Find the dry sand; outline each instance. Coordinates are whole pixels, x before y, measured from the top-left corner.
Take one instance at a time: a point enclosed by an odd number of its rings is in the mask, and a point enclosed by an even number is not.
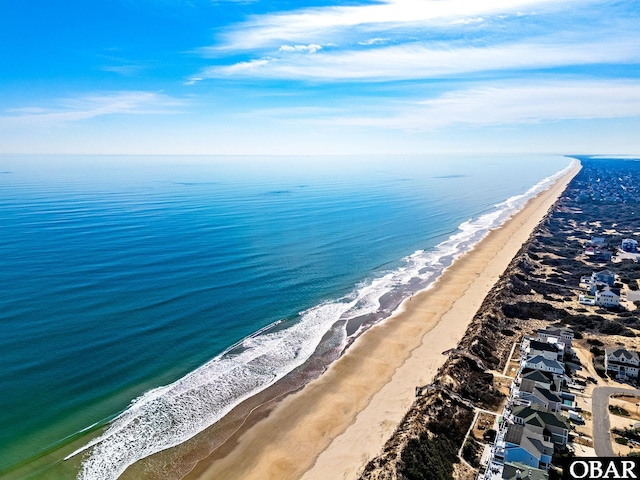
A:
[[[205,479],[277,480],[302,478],[306,480],[355,479],[369,460],[378,454],[413,402],[416,386],[429,384],[446,359],[442,352],[457,345],[485,297],[533,230],[579,170],[577,165],[572,171],[529,202],[522,210],[500,228],[491,232],[470,252],[461,257],[428,289],[407,300],[399,311],[358,338],[343,356],[332,364],[324,374],[278,404],[268,417],[259,421],[240,437],[237,444],[230,453],[210,466],[200,478]]]

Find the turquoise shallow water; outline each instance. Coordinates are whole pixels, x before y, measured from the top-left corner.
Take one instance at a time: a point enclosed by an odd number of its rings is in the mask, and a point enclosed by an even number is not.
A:
[[[404,296],[427,285],[458,255],[521,204],[528,189],[568,166],[570,159],[558,156],[434,157],[298,157],[18,157],[0,156],[0,368],[0,475],[4,475],[85,428],[105,421],[124,411],[100,443],[87,451],[84,478],[112,478],[131,461],[183,440],[210,424],[241,398],[260,390],[304,361],[336,321],[374,313],[389,306],[380,299],[393,291]],[[118,435],[128,432],[143,440],[123,450]],[[280,328],[251,335],[280,320]],[[335,333],[344,341],[348,332]]]

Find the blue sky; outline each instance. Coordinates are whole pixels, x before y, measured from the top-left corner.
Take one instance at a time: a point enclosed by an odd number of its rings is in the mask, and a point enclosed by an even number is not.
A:
[[[1,3],[0,12],[0,153],[277,154],[492,152],[609,153],[640,153],[640,3],[636,1],[490,0],[276,1],[244,0],[26,0]]]

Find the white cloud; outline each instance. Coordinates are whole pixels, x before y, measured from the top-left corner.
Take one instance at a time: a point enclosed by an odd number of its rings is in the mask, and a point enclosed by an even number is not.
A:
[[[507,44],[484,47],[470,47],[454,48],[427,46],[419,43],[390,46],[374,49],[343,51],[325,51],[313,56],[296,56],[256,60],[238,63],[233,65],[206,69],[200,76],[209,77],[240,75],[268,78],[326,81],[342,80],[347,81],[380,81],[428,78],[484,71],[546,68],[573,65],[640,61],[640,35],[629,37],[619,36],[610,39],[567,42],[566,39],[556,40],[547,37],[544,42]]]
[[[230,66],[224,68],[227,75],[239,74],[243,74],[250,75],[254,72],[256,72],[267,66],[271,64],[270,60],[266,59],[262,59],[258,60],[253,60],[246,62],[240,62]],[[213,67],[212,69],[207,69],[201,76],[205,78],[210,75],[207,74],[217,70],[217,67]]]
[[[471,18],[459,19],[452,22],[452,24],[456,25],[460,24],[462,25],[466,25],[484,22],[484,18],[480,17],[476,17],[478,18]]]
[[[357,43],[360,45],[366,46],[375,45],[381,45],[386,43],[390,40],[386,38],[373,38],[366,41],[360,42]]]
[[[505,14],[515,15],[523,8],[560,8],[561,4],[572,3],[568,0],[487,0],[471,2],[467,0],[386,0],[371,5],[305,8],[291,13],[269,14],[257,16],[246,22],[236,25],[221,36],[222,44],[212,48],[211,51],[228,50],[248,50],[270,48],[283,42],[304,44],[310,41],[321,44],[337,40],[333,37],[352,34],[355,26],[370,29],[385,29],[395,25],[422,25],[435,22],[476,19],[483,16]]]
[[[175,113],[177,107],[184,105],[184,102],[159,93],[138,91],[123,91],[64,98],[54,101],[55,105],[44,107],[33,107],[15,108],[7,110],[5,115],[0,116],[0,123],[3,127],[41,125],[53,125],[81,121],[101,116],[115,114],[142,115]]]
[[[507,84],[450,92],[439,97],[419,102],[408,108],[404,106],[394,114],[375,116],[332,119],[332,123],[355,126],[366,126],[410,130],[429,130],[457,126],[478,127],[492,125],[512,125],[554,121],[640,117],[640,82],[622,81],[603,81],[597,82],[575,81],[548,81],[535,84]]]
[[[311,53],[315,53],[323,48],[321,45],[313,44],[307,45],[282,45],[279,49],[279,51],[284,52],[296,52]]]
[[[201,77],[190,77],[186,82],[185,80],[184,85],[194,85],[199,82],[203,80],[203,78]]]

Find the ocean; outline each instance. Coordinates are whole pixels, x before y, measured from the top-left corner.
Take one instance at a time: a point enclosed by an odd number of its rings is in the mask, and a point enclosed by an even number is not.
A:
[[[553,155],[323,157],[13,156],[0,156],[0,417],[0,478],[54,478],[113,479],[136,461],[179,444],[203,431],[241,402],[292,374],[305,379],[317,374],[368,326],[387,317],[405,298],[431,284],[445,268],[565,170],[573,160]]]

